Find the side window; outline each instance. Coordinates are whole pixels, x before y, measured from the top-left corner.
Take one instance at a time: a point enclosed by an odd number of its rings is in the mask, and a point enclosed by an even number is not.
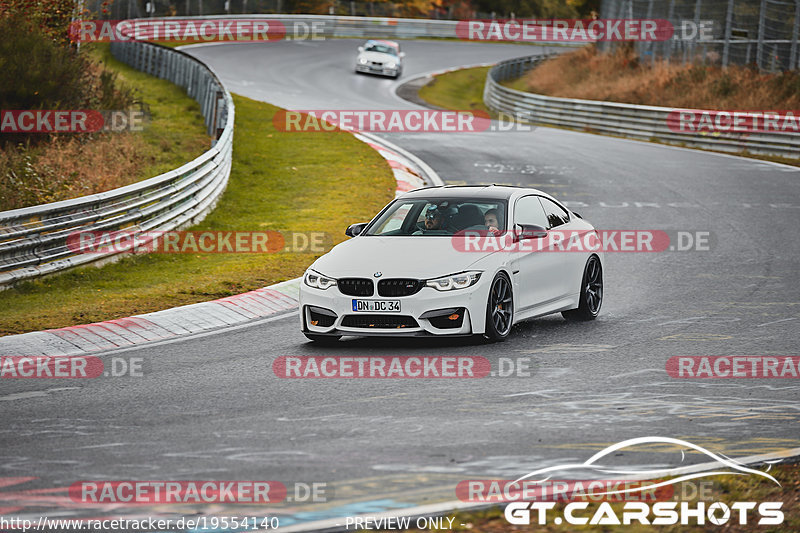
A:
[[[517,201],[515,205],[514,222],[516,224],[538,225],[547,228],[549,227],[547,218],[538,197],[536,196],[525,196]]]
[[[570,219],[567,211],[551,200],[541,197],[540,199],[546,215],[548,223],[545,227],[549,229],[568,223]]]

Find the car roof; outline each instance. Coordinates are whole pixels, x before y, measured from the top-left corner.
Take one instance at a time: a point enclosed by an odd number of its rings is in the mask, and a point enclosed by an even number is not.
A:
[[[403,195],[402,198],[475,198],[498,199],[507,199],[517,195],[534,194],[541,195],[549,198],[553,198],[549,194],[534,188],[514,186],[489,184],[491,185],[468,185],[454,186],[450,185],[429,187],[413,190]]]
[[[382,44],[394,47],[399,49],[399,45],[400,46],[397,42],[388,40],[379,40],[369,39],[366,44],[375,43]]]

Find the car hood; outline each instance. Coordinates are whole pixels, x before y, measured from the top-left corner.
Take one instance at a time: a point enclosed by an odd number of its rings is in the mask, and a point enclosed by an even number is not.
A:
[[[359,53],[358,58],[359,59],[363,58],[369,61],[379,62],[383,63],[392,62],[399,64],[400,62],[400,58],[396,56],[389,54],[378,52],[374,52],[370,51],[368,52],[363,52]]]
[[[383,278],[407,277],[422,279],[429,279],[466,270],[479,261],[495,252],[467,252],[456,250],[449,236],[412,236],[408,237],[396,236],[387,237],[373,236],[361,236],[343,242],[313,263],[310,268],[330,277],[373,277],[374,272],[381,272]]]

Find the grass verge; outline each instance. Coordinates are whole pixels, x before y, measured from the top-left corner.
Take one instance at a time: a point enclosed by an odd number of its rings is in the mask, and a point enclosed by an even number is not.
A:
[[[455,110],[476,110],[489,113],[489,109],[485,105],[483,101],[483,89],[489,67],[477,67],[473,68],[462,69],[436,76],[426,85],[421,88],[419,92],[420,98],[435,106]]]
[[[723,525],[715,525],[708,522],[699,526],[693,518],[688,524],[662,525],[656,527],[659,532],[676,533],[687,531],[715,533],[722,531],[733,533],[744,533],[752,531],[767,531],[771,533],[792,533],[800,530],[800,464],[783,464],[773,468],[769,471],[782,485],[778,486],[757,476],[716,476],[702,479],[703,482],[710,481],[711,490],[701,498],[687,500],[690,508],[696,508],[700,501],[705,502],[706,510],[712,502],[722,502],[729,505],[735,502],[783,502],[781,510],[785,516],[782,525],[758,526],[759,515],[756,509],[748,511],[748,523],[744,525],[739,524],[739,513],[733,509],[729,521]],[[554,517],[564,517],[564,504],[559,502],[554,509],[547,511],[548,524],[538,525],[536,511],[532,511],[532,525],[512,525],[504,517],[503,509],[499,507],[473,512],[460,512],[447,515],[452,520],[452,531],[459,533],[552,532],[580,531],[595,532],[645,533],[654,531],[654,525],[644,525],[634,521],[628,525],[573,525],[565,522],[560,525],[554,524]],[[591,517],[598,509],[599,503],[590,503],[586,510],[575,510],[575,517]],[[615,515],[621,519],[624,503],[611,503]],[[676,488],[675,493],[679,494],[682,489]],[[697,481],[691,483],[697,488]],[[690,489],[685,494],[693,494]],[[715,514],[721,516],[721,510]],[[649,518],[654,518],[651,511]]]
[[[271,122],[277,107],[234,95],[236,108],[233,164],[228,188],[214,211],[192,230],[234,231],[255,231],[274,230],[331,232],[334,243],[344,240],[343,232],[348,224],[369,219],[393,197],[396,185],[390,169],[378,153],[346,132],[314,133],[290,133],[277,131]],[[320,254],[282,252],[270,254],[151,254],[128,257],[100,268],[86,267],[48,278],[26,282],[13,289],[0,292],[0,334],[11,334],[105,320],[228,296],[296,277]]]
[[[90,54],[116,74],[119,82],[132,88],[138,100],[144,103],[149,113],[149,118],[143,131],[138,133],[147,147],[136,156],[142,161],[134,181],[145,179],[168,171],[196,158],[211,147],[211,139],[208,135],[199,104],[185,93],[184,89],[166,80],[159,79],[137,70],[115,59],[111,54],[109,45],[105,43],[97,43],[89,46]]]

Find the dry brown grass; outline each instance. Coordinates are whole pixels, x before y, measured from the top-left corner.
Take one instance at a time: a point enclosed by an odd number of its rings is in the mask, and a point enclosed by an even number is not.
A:
[[[778,74],[763,74],[746,67],[730,67],[725,70],[715,66],[667,64],[659,61],[653,65],[641,64],[636,53],[629,47],[619,47],[614,53],[599,54],[594,47],[586,47],[577,51],[559,56],[540,65],[514,86],[534,92],[551,96],[684,108],[759,110],[800,110],[800,76],[797,72]]]
[[[0,150],[0,176],[5,177],[0,185],[0,209],[10,209],[63,200],[110,190],[136,181],[144,165],[148,163],[146,143],[142,136],[134,133],[118,133],[91,136],[53,137],[35,147]]]

